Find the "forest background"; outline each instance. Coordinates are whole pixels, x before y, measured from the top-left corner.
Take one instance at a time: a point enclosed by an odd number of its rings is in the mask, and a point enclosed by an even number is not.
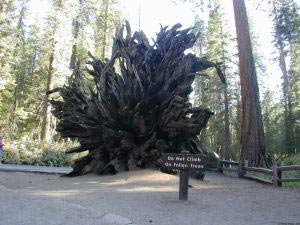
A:
[[[6,145],[5,162],[28,164],[61,166],[70,164],[72,159],[65,156],[64,150],[77,143],[73,140],[62,140],[55,130],[56,120],[51,114],[51,106],[47,101],[52,98],[58,98],[56,94],[49,95],[49,91],[66,84],[78,61],[81,68],[85,68],[89,58],[88,52],[102,59],[108,58],[111,50],[112,39],[118,26],[126,19],[131,23],[133,30],[142,30],[149,36],[154,38],[160,27],[159,23],[171,26],[176,23],[182,23],[185,27],[194,26],[193,30],[200,33],[200,38],[190,52],[213,61],[223,62],[223,71],[227,79],[227,84],[223,85],[218,79],[214,71],[207,71],[208,77],[198,77],[193,85],[194,91],[189,98],[194,105],[208,108],[216,113],[201,136],[205,143],[223,158],[236,160],[240,158],[241,114],[241,101],[238,52],[232,2],[228,0],[196,0],[192,1],[166,0],[161,1],[107,0],[0,0],[0,134],[5,135]],[[259,84],[259,92],[265,136],[266,153],[270,155],[275,154],[280,156],[293,155],[294,161],[299,160],[300,142],[300,6],[299,0],[248,0],[246,3],[256,70]]]

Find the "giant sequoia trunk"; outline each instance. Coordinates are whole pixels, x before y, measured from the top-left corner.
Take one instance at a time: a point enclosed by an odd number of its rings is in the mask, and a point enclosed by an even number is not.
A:
[[[165,27],[161,29],[154,44],[150,45],[143,32],[135,32],[132,37],[129,24],[126,24],[126,38],[124,33],[124,25],[115,36],[111,59],[106,62],[100,61],[92,56],[91,67],[88,71],[89,75],[83,76],[79,70],[75,71],[74,75],[69,84],[60,90],[62,100],[51,100],[54,108],[53,114],[60,120],[56,130],[64,137],[75,138],[79,141],[80,146],[66,151],[70,153],[88,151],[87,155],[76,160],[70,176],[80,175],[92,172],[100,174],[113,173],[123,170],[129,170],[138,167],[161,166],[160,158],[162,153],[171,152],[179,153],[183,149],[195,154],[201,154],[204,160],[213,161],[218,158],[213,152],[205,149],[197,136],[206,125],[213,113],[207,109],[193,108],[187,99],[192,90],[191,86],[196,75],[202,75],[198,72],[211,67],[217,67],[217,64],[198,58],[192,54],[184,54],[185,50],[192,47],[197,38],[189,29],[183,30],[178,30],[182,25],[178,24],[169,29]],[[117,70],[114,65],[118,66]]]
[[[260,166],[264,165],[265,149],[265,145],[264,134],[261,111],[259,97],[259,91],[256,72],[253,57],[246,9],[244,0],[233,0],[235,18],[237,37],[239,57],[239,62],[242,104],[242,118],[241,141],[241,160],[249,160],[249,165],[254,166]]]

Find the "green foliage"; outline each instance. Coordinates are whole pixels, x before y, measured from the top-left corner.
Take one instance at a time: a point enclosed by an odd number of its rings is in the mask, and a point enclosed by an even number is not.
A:
[[[38,142],[29,139],[25,140],[24,139],[18,142],[7,143],[5,147],[4,163],[9,163],[26,165],[47,166],[53,166],[57,167],[64,166],[71,166],[73,160],[75,156],[66,155],[64,151],[67,148],[75,147],[77,144],[71,141],[61,142],[56,142],[48,143]]]
[[[220,114],[222,109],[222,93],[221,95],[222,90],[220,82],[213,73],[215,71],[211,71],[206,74],[210,76],[209,78],[205,77],[200,78],[195,81],[200,81],[198,84],[198,88],[200,93],[197,97],[197,103],[203,107],[207,107],[215,113],[215,114],[210,121],[206,130],[201,134],[204,139],[213,149],[218,150],[221,144],[221,134],[222,136],[221,125],[222,125],[221,120],[222,118]],[[222,57],[225,53],[225,48],[224,50],[222,39],[224,35],[222,31],[223,22],[222,17],[222,12],[219,5],[216,1],[215,3],[210,9],[206,35],[207,39],[207,50],[205,53],[205,57],[212,61],[224,62],[224,58]]]
[[[282,160],[285,166],[286,165],[300,165],[300,154],[297,154],[293,155],[289,155],[291,156],[285,155],[287,156],[282,158],[284,159]]]
[[[283,75],[283,82],[282,84],[283,94],[281,106],[283,108],[281,117],[283,121],[283,136],[282,141],[283,147],[286,152],[292,153],[300,150],[299,127],[300,115],[299,111],[300,99],[300,87],[299,83],[300,71],[299,62],[300,54],[300,19],[299,6],[297,2],[293,0],[272,0],[273,8],[272,14],[274,26],[274,39],[275,47],[278,49],[279,55],[278,61]],[[290,63],[288,72],[284,67],[288,67],[287,62],[289,61],[287,56],[290,56]]]
[[[273,91],[268,90],[264,93],[262,101],[262,105],[263,119],[265,135],[266,149],[267,153],[270,154],[280,154],[284,152],[284,146],[283,142],[284,136],[283,130],[278,128],[283,127],[284,122],[282,118],[282,109],[280,104],[279,103],[275,103],[274,100],[273,96],[275,95]]]
[[[4,74],[2,86],[0,83],[0,116],[1,120],[0,123],[1,133],[12,138],[18,138],[24,135],[28,135],[34,131],[39,125],[39,108],[42,101],[42,96],[33,97],[37,93],[42,93],[44,89],[45,79],[44,80],[45,69],[41,55],[45,53],[41,50],[44,44],[40,38],[40,28],[34,25],[27,27],[24,21],[26,17],[26,0],[23,4],[19,5],[15,4],[15,7],[4,13],[5,20],[3,23],[9,33],[8,39],[1,40],[1,33],[0,36],[0,43],[6,43],[2,49],[5,56],[2,60],[0,55],[0,64],[5,66],[0,69],[0,75]]]
[[[294,149],[298,152],[300,152],[300,32],[299,30],[299,34],[298,39],[299,37],[298,43],[294,43],[292,46],[290,56],[291,54],[290,69],[289,68],[290,79],[291,84],[290,87],[291,93],[292,113],[292,121],[294,132]]]
[[[96,56],[100,57],[101,59],[105,59],[106,55],[109,51],[112,44],[111,40],[112,40],[113,35],[115,34],[116,28],[120,23],[120,13],[117,9],[117,3],[119,3],[115,0],[100,0],[101,4],[96,4],[95,9],[96,9],[95,14],[96,19],[95,24],[96,39],[95,43],[96,51]]]
[[[232,120],[232,125],[235,117],[234,106],[237,103],[234,101],[235,81],[236,80],[232,78],[236,75],[232,66],[232,62],[236,60],[235,51],[232,51],[231,46],[234,46],[234,40],[228,31],[228,25],[226,19],[224,19],[224,10],[221,6],[220,1],[216,0],[210,1],[209,8],[209,15],[207,27],[205,26],[203,21],[198,18],[195,21],[195,31],[200,33],[200,39],[195,45],[194,50],[196,54],[204,55],[209,60],[222,63],[222,71],[226,77],[227,85],[222,85],[213,70],[207,72],[208,77],[198,77],[195,82],[194,89],[194,104],[204,107],[207,107],[215,113],[210,121],[206,130],[201,135],[207,144],[221,155],[225,154],[229,160],[229,158],[234,158],[236,154],[232,152],[238,152],[238,148],[232,151],[232,146],[238,146],[238,143],[230,143],[230,139],[238,141],[235,135],[237,133],[234,126],[229,126],[229,131],[225,137],[225,132],[226,126],[225,119],[225,115],[229,114],[229,120]],[[228,104],[228,111],[226,108],[226,104]],[[225,94],[227,98],[225,101]]]
[[[282,160],[284,165],[300,165],[300,154],[296,154],[287,157]],[[283,177],[286,178],[300,178],[300,171],[298,170],[296,171],[284,171],[283,173]],[[289,183],[284,183],[284,186],[289,187],[300,187],[300,182],[287,182]]]
[[[281,161],[282,161],[284,166],[293,165],[300,165],[300,154],[297,154],[289,156],[288,154],[282,154],[278,155]],[[300,178],[300,172],[299,170],[296,170],[292,171],[283,171],[282,173],[282,177],[285,178]],[[247,174],[251,176],[260,178],[268,180],[272,180],[273,177],[270,175],[265,174],[261,173],[253,172],[247,172]],[[284,182],[283,185],[283,187],[300,187],[300,182]]]
[[[5,0],[0,2],[0,107],[0,134],[4,134],[7,139],[19,139],[26,136],[39,140],[41,135],[40,132],[44,114],[45,97],[47,86],[47,76],[48,72],[50,55],[54,52],[53,73],[53,88],[64,86],[63,85],[72,72],[66,65],[70,65],[71,51],[72,46],[76,45],[76,60],[79,60],[84,65],[88,57],[88,51],[93,52],[101,42],[103,35],[103,25],[107,18],[107,28],[104,36],[109,40],[113,36],[115,27],[120,18],[120,12],[116,10],[116,5],[117,1],[109,0],[98,1],[94,0],[59,1],[53,0],[46,7],[48,11],[40,21],[31,21],[34,19],[30,15],[30,7],[31,1]],[[77,37],[74,37],[75,27],[71,22],[78,21],[78,28]],[[56,121],[52,117],[51,122],[51,133],[54,133]],[[107,17],[103,19],[104,11],[106,5],[108,6]],[[107,42],[105,47],[108,51],[110,43]],[[50,97],[56,97],[55,94]]]
[[[273,10],[274,20],[274,28],[278,35],[280,35],[282,41],[290,43],[295,41],[295,40],[299,38],[299,30],[300,24],[299,7],[295,0],[273,0],[273,4],[274,8]],[[276,39],[276,44],[280,45],[279,41],[280,41],[277,37]]]

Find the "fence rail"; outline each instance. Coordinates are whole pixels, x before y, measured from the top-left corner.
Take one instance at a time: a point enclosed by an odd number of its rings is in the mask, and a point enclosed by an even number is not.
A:
[[[220,163],[220,167],[219,165],[218,171],[222,172],[225,171],[237,172],[239,178],[245,178],[257,181],[268,184],[272,184],[276,186],[282,186],[283,181],[284,182],[300,182],[300,178],[282,178],[282,172],[285,171],[300,170],[300,165],[297,165],[283,166],[280,164],[274,163],[272,169],[265,168],[259,167],[250,167],[248,166],[248,162],[246,159],[244,163],[240,162],[226,160],[221,160]],[[272,176],[272,179],[270,180],[258,177],[254,177],[246,173],[248,172],[253,172],[260,173]],[[236,166],[234,167],[231,166]]]
[[[221,160],[220,163],[224,165],[234,165],[238,166],[239,164],[239,162],[227,160]]]
[[[278,181],[283,182],[300,182],[300,178],[281,178],[283,179],[278,179]]]
[[[244,169],[242,170],[255,172],[267,174],[269,175],[273,175],[273,171],[270,169],[259,167],[248,167],[244,166],[243,168]]]
[[[288,166],[282,166],[277,168],[278,170],[283,171],[296,170],[300,170],[300,165],[292,165]]]

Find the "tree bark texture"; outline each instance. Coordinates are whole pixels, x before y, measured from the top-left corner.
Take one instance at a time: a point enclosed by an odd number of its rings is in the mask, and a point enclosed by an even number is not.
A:
[[[73,77],[68,85],[60,89],[62,100],[51,100],[54,109],[52,114],[59,119],[57,130],[64,138],[76,138],[81,145],[66,152],[71,153],[88,151],[87,155],[76,160],[73,166],[73,171],[68,175],[73,176],[94,172],[99,174],[114,173],[124,170],[131,170],[138,167],[145,168],[150,166],[161,167],[163,163],[160,159],[162,153],[173,152],[178,153],[183,149],[195,154],[200,154],[204,161],[217,161],[217,156],[213,152],[204,147],[197,136],[202,131],[213,114],[210,110],[192,106],[187,97],[192,91],[192,84],[196,76],[200,75],[200,71],[213,67],[216,67],[220,77],[225,82],[217,64],[198,57],[192,54],[184,54],[185,50],[193,46],[197,38],[190,29],[180,30],[181,24],[176,24],[172,28],[162,27],[154,44],[152,46],[143,32],[135,32],[132,36],[130,27],[128,23],[119,29],[114,40],[112,55],[110,59],[105,63],[91,55],[92,61],[88,62],[93,68],[88,70],[89,75],[84,76],[80,70],[75,70]],[[118,61],[120,74],[116,72],[114,65]],[[87,80],[89,76],[93,77],[93,84]]]
[[[221,153],[222,151],[221,157],[227,160],[229,160],[231,157],[231,145],[230,128],[230,124],[229,119],[230,121],[229,110],[229,104],[228,87],[227,83],[225,83],[223,89],[224,109],[224,122],[223,135],[221,143]],[[225,49],[224,42],[225,44],[223,33],[224,35],[222,26],[221,25],[222,43],[222,60],[224,64],[223,67],[223,74],[225,78],[226,76],[226,64]]]
[[[77,16],[73,21],[73,42],[74,42],[72,46],[72,50],[70,62],[70,69],[75,69],[77,60],[78,58],[77,53],[78,55],[77,50],[78,38],[80,29],[79,16]]]
[[[244,0],[233,0],[236,28],[239,57],[239,63],[241,88],[242,108],[242,117],[241,140],[241,160],[248,160],[250,166],[259,166],[264,165],[265,147],[264,133],[262,119],[259,97],[259,92],[255,67],[253,58],[252,49],[247,16],[245,4]]]
[[[41,140],[46,141],[46,142],[50,141],[51,120],[51,111],[50,96],[49,91],[53,89],[53,68],[54,54],[54,50],[52,50],[52,51],[49,58],[49,63],[47,76],[47,80],[46,93],[43,108],[43,117],[41,131]]]
[[[226,83],[223,91],[224,99],[224,131],[222,139],[221,152],[222,152],[221,157],[227,160],[229,160],[231,157],[231,142],[230,131],[229,112],[229,100],[227,87]]]
[[[104,26],[103,31],[102,44],[101,55],[101,59],[103,60],[105,59],[106,45],[107,45],[106,40],[107,32],[108,14],[109,0],[105,1],[102,2],[105,3],[104,20]]]

